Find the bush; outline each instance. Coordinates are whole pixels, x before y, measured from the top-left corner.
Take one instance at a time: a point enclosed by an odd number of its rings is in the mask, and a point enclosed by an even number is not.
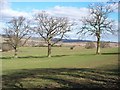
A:
[[[51,47],[62,47],[62,45],[60,44],[57,45],[58,44],[56,44]]]
[[[95,44],[92,42],[87,42],[85,46],[86,49],[90,49],[95,48]]]
[[[2,49],[2,43],[0,43],[0,49]]]
[[[7,43],[3,43],[2,45],[2,49],[3,53],[5,51],[13,50],[12,46]]]
[[[101,42],[100,45],[101,48],[109,48],[110,47],[110,43],[108,42]]]
[[[71,46],[70,48],[72,51],[75,47],[76,46]]]
[[[2,51],[2,44],[0,42],[0,51]]]

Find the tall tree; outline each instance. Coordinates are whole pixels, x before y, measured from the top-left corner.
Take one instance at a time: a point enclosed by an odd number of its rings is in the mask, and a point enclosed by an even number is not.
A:
[[[116,32],[115,27],[114,20],[111,20],[109,17],[109,16],[114,10],[112,9],[112,5],[110,4],[106,5],[102,3],[97,3],[95,4],[91,4],[89,7],[89,13],[90,15],[86,17],[82,17],[84,18],[81,20],[83,25],[78,33],[79,34],[85,34],[83,35],[87,34],[96,36],[97,40],[97,47],[96,54],[100,54],[100,43],[101,35],[105,34],[106,33],[110,33],[115,34],[115,30]]]
[[[61,40],[65,35],[65,33],[69,32],[71,30],[71,26],[74,24],[71,24],[67,18],[61,17],[57,17],[48,15],[44,10],[43,12],[39,13],[38,13],[35,15],[36,25],[34,28],[34,31],[38,34],[47,42],[48,48],[48,55],[46,56],[51,57],[51,46],[52,46],[60,41],[61,41]],[[56,36],[59,38],[54,41],[53,40]]]
[[[15,52],[14,55],[15,58],[17,58],[17,54],[18,50],[19,47],[24,45],[30,37],[31,36],[28,36],[30,29],[30,25],[29,27],[30,21],[26,20],[27,19],[21,16],[19,17],[15,18],[17,17],[13,17],[10,21],[5,24],[7,24],[6,28],[4,28],[5,35],[7,36],[7,40],[8,44],[10,44],[13,48]]]

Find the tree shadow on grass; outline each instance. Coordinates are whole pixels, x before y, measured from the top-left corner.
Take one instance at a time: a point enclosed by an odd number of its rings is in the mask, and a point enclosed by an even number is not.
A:
[[[89,54],[75,54],[78,56],[90,56],[103,55],[119,55],[120,53],[118,52],[114,53],[105,53],[97,54],[93,53]]]
[[[21,58],[19,59],[24,58],[22,59],[27,58],[47,58],[47,56],[19,56],[18,59]],[[95,56],[97,54],[92,53],[94,54],[71,54],[71,55],[82,56]],[[117,53],[101,53],[101,55],[119,55],[120,53],[119,52]],[[53,55],[50,57],[61,57],[70,56],[70,55]],[[14,57],[0,57],[0,59],[7,59],[5,60],[10,59],[14,59]]]
[[[118,52],[114,53],[101,53],[101,55],[119,55],[120,53]]]
[[[20,58],[46,58],[48,56],[19,56],[21,57],[17,57]]]
[[[14,57],[0,57],[0,59],[12,59]]]
[[[70,55],[53,55],[50,57],[57,57],[55,58],[59,57],[58,58],[62,57],[75,55],[76,56],[93,56],[97,54],[72,54]],[[46,56],[17,56],[19,57],[16,59],[20,59],[29,58],[27,59],[34,58],[49,58]],[[15,59],[17,58],[11,57],[0,57],[0,59],[6,60]]]
[[[69,56],[71,55],[54,55],[51,57],[62,57]]]
[[[24,58],[22,59],[27,58],[49,58],[46,56],[19,56],[18,59],[21,59]],[[70,56],[68,55],[54,55],[52,56],[50,57],[59,57]],[[10,59],[14,59],[14,57],[0,57],[0,59],[7,59],[5,60]]]
[[[74,88],[91,89],[97,88],[102,89],[100,88],[105,89],[107,88],[112,89],[118,89],[118,75],[116,74],[110,74],[113,73],[118,73],[117,71],[113,72],[96,69],[84,68],[56,68],[58,69],[52,68],[41,68],[39,69],[30,69],[32,70],[26,69],[20,70],[11,74],[5,75],[2,76],[3,88],[3,90],[6,90],[6,88],[17,88],[17,90],[21,89],[30,90],[27,88],[40,88],[44,89],[49,88]]]
[[[76,54],[76,56],[95,56],[97,54],[93,53],[91,54]]]

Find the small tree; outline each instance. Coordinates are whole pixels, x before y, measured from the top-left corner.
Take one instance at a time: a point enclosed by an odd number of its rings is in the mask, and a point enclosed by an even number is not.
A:
[[[103,48],[109,48],[110,46],[110,42],[101,42],[100,47]]]
[[[83,24],[82,28],[81,29],[78,33],[82,34],[81,33],[85,35],[86,34],[92,35],[96,36],[97,40],[97,47],[96,54],[100,54],[100,39],[102,34],[110,33],[115,34],[116,31],[114,25],[115,27],[114,22],[114,20],[110,20],[108,16],[113,12],[113,10],[111,6],[112,5],[107,4],[109,5],[105,5],[102,3],[99,3],[95,4],[91,4],[89,7],[89,11],[90,15],[86,17],[85,17],[81,20]]]
[[[48,55],[46,56],[51,57],[51,46],[52,46],[60,41],[61,41],[61,40],[65,35],[65,33],[69,32],[71,30],[71,26],[74,24],[70,24],[69,20],[67,18],[61,17],[56,17],[48,15],[46,12],[42,12],[35,15],[36,24],[36,27],[34,27],[34,31],[38,34],[47,42],[48,48]],[[53,42],[53,40],[57,35],[59,38],[54,40]]]
[[[95,46],[94,42],[87,42],[85,46],[86,49],[90,49],[95,48]]]
[[[23,38],[28,35],[30,27],[29,28],[29,24],[30,22],[25,19],[25,18],[21,16],[17,18],[16,17],[12,18],[13,19],[8,22],[7,21],[7,26],[8,27],[4,28],[5,34],[7,37],[7,43],[11,45],[13,48],[15,52],[14,55],[15,58],[17,58],[17,52],[19,47],[24,45],[30,37],[26,38],[28,37],[25,38]],[[21,39],[24,39],[22,38],[26,39],[24,41]],[[22,44],[21,45],[21,40],[22,40]]]

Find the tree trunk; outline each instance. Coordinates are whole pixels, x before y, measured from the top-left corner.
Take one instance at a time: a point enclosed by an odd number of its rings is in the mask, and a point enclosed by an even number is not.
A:
[[[18,58],[17,53],[17,48],[13,49],[15,50],[14,54],[14,58]]]
[[[51,43],[48,43],[48,57],[51,57]]]
[[[100,37],[97,37],[97,47],[96,54],[100,54]]]

